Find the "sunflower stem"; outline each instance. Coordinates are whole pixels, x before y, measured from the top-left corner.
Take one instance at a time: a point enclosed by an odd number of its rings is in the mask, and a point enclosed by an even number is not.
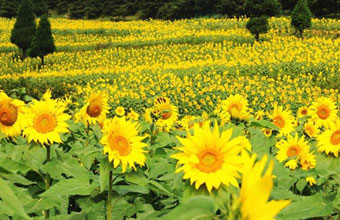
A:
[[[47,172],[45,179],[45,191],[46,191],[50,188],[50,184],[51,178],[50,180],[50,176]],[[46,157],[48,163],[51,159],[50,156],[51,158],[51,153],[50,146],[47,146],[46,148],[47,150],[47,152]],[[49,210],[45,210],[44,213],[45,219],[48,219],[49,217]]]
[[[112,172],[113,174],[112,169],[109,173],[109,183],[107,203],[107,220],[112,220],[112,180],[113,176],[112,178]]]

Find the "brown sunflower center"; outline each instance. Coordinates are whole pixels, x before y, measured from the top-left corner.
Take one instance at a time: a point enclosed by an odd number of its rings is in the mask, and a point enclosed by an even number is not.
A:
[[[228,109],[230,113],[230,111],[236,111],[234,110],[241,111],[242,110],[242,106],[241,103],[232,103],[229,107]]]
[[[340,130],[338,130],[334,132],[331,137],[330,141],[332,145],[336,145],[340,144]]]
[[[110,144],[111,150],[117,150],[119,152],[120,156],[128,156],[131,151],[131,147],[128,141],[125,137],[121,136],[115,136],[111,135],[109,138],[109,142]]]
[[[46,114],[41,114],[36,117],[35,116],[34,123],[34,128],[40,133],[45,133],[53,131],[57,125],[57,122],[55,116],[49,113],[44,113]]]
[[[301,115],[307,115],[308,112],[307,109],[302,109],[301,111]]]
[[[92,117],[97,117],[101,114],[102,110],[102,108],[101,103],[97,100],[92,101],[88,106],[87,109],[87,114]]]
[[[196,166],[200,171],[208,173],[215,172],[221,168],[223,163],[223,158],[220,152],[219,152],[214,149],[206,149],[202,151],[198,154],[199,163]]]
[[[285,121],[283,117],[281,116],[276,116],[275,118],[274,116],[273,122],[277,127],[282,128],[285,126]]]
[[[172,111],[169,109],[165,109],[167,110],[163,110],[162,115],[162,119],[164,120],[169,119],[172,115]]]
[[[298,146],[292,145],[294,146],[290,146],[287,151],[287,156],[290,157],[297,156],[299,154],[300,150]]]
[[[17,118],[18,114],[17,109],[14,105],[10,104],[1,104],[0,107],[0,123],[1,123],[6,126],[12,126],[17,120]]]
[[[324,120],[328,118],[330,114],[330,111],[329,107],[325,105],[322,105],[318,107],[317,110],[317,114],[319,117],[320,118]]]

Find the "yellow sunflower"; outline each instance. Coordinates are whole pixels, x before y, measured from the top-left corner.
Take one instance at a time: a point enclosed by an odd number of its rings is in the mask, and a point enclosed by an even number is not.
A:
[[[335,103],[332,99],[324,97],[320,97],[314,102],[310,108],[311,112],[312,119],[316,122],[319,127],[323,126],[327,128],[337,117],[337,114],[338,110]]]
[[[281,162],[287,161],[285,164],[286,167],[288,167],[293,170],[298,166],[298,160],[302,157],[300,156],[309,152],[309,147],[307,141],[304,140],[304,137],[301,137],[300,140],[296,134],[294,137],[289,135],[286,140],[281,140],[277,142],[275,146],[277,147],[279,151],[278,152],[276,156],[277,160]]]
[[[250,115],[248,106],[248,102],[246,98],[238,94],[234,95],[230,95],[226,100],[222,101],[222,109],[226,111],[230,114],[231,117],[243,120],[247,120],[248,119]]]
[[[141,128],[137,122],[128,121],[124,118],[115,117],[109,120],[104,124],[103,131],[103,136],[100,143],[104,145],[104,154],[108,153],[109,162],[113,161],[114,168],[118,167],[119,164],[122,164],[122,171],[125,173],[127,166],[136,170],[135,163],[143,167],[146,159],[145,152],[146,152],[143,148],[147,145],[141,141],[146,137],[138,136],[138,134]]]
[[[318,128],[312,120],[308,120],[304,125],[304,133],[310,137],[311,138],[315,137],[319,134],[319,130]]]
[[[287,135],[294,131],[294,122],[295,120],[290,110],[289,109],[285,109],[285,111],[282,106],[278,107],[277,105],[274,105],[274,109],[271,115],[269,115],[269,118],[271,118],[273,122],[273,124],[277,126],[279,129],[280,135]]]
[[[171,128],[177,120],[178,118],[178,109],[175,105],[171,104],[170,99],[165,97],[159,97],[161,98],[157,98],[154,104],[153,110],[153,114],[159,117],[156,123],[156,125],[160,127],[164,127]]]
[[[8,97],[4,92],[0,92],[0,132],[1,132],[7,136],[11,137],[20,135],[21,131],[25,127],[27,120],[25,120],[25,116],[24,115],[26,107],[25,106],[24,102]]]
[[[139,114],[132,109],[131,110],[128,114],[128,116],[127,114],[128,118],[131,118],[133,120],[138,121],[139,117]]]
[[[264,171],[267,161],[267,156],[264,156],[260,161],[255,163],[256,155],[252,155],[251,159],[246,162],[242,177],[242,183],[241,187],[240,194],[241,211],[242,219],[251,220],[273,220],[278,213],[292,202],[288,200],[268,201],[273,187],[273,178],[272,174],[273,166],[273,161],[270,161],[269,165],[266,172],[262,175]]]
[[[27,127],[24,129],[23,134],[27,138],[29,142],[34,141],[43,144],[51,144],[55,142],[60,144],[61,140],[60,137],[60,133],[64,133],[68,132],[68,124],[65,122],[70,119],[70,116],[64,113],[65,109],[65,104],[56,100],[50,99],[50,96],[45,95],[41,101],[33,100],[30,107],[25,115],[25,119],[28,123]]]
[[[150,123],[150,125],[153,121],[152,116],[151,118],[152,109],[148,108],[146,110],[145,108],[144,119],[144,120]]]
[[[316,164],[316,155],[315,155],[311,152],[305,152],[301,154],[300,159],[301,168],[304,170],[306,170],[310,169],[315,168]]]
[[[211,123],[205,123],[203,127],[195,126],[194,131],[194,135],[190,135],[186,138],[182,138],[178,137],[178,139],[183,146],[176,148],[182,152],[170,156],[178,160],[178,167],[176,173],[184,171],[184,179],[190,179],[191,184],[195,183],[195,188],[198,189],[203,184],[205,184],[209,192],[214,188],[218,189],[221,184],[238,186],[237,178],[240,178],[239,172],[241,172],[243,164],[240,153],[245,149],[250,147],[249,141],[244,137],[237,137],[231,140],[232,133],[232,129],[227,130],[220,133],[219,128],[216,124],[212,130],[209,125]]]
[[[307,106],[303,106],[299,108],[297,112],[297,117],[300,118],[304,117],[309,115],[309,110]]]
[[[328,155],[329,153],[333,153],[335,157],[338,157],[340,148],[340,119],[337,118],[334,122],[329,124],[329,129],[326,129],[324,133],[320,134],[317,138],[318,151],[324,152]]]
[[[108,115],[109,109],[107,93],[103,92],[97,92],[99,93],[95,93],[91,94],[86,103],[75,116],[76,117],[76,121],[82,121],[86,123],[87,124],[94,124],[98,122],[103,122],[101,121],[105,120],[107,113]]]
[[[263,127],[262,131],[265,136],[269,138],[270,137],[272,136],[272,129],[264,128]]]
[[[306,182],[311,186],[316,184],[315,178],[311,176],[307,177],[306,178]]]
[[[125,110],[122,106],[118,106],[120,107],[117,107],[115,111],[116,115],[120,116],[124,116],[125,114]]]

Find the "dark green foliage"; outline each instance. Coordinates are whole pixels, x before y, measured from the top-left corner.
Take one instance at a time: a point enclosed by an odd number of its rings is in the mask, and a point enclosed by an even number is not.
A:
[[[87,0],[85,4],[85,17],[89,19],[93,19],[97,18],[101,15],[102,11],[101,5],[99,1],[97,0]]]
[[[20,6],[19,7],[17,18],[12,31],[10,41],[14,44],[18,46],[22,51],[22,55],[23,59],[26,57],[26,53],[30,46],[34,35],[36,30],[35,16],[34,13],[32,3],[30,0],[22,0],[22,2]]]
[[[273,16],[276,16],[281,14],[281,4],[276,0],[246,0],[245,2],[244,9],[245,14],[250,17]]]
[[[43,14],[47,14],[48,12],[47,4],[46,4],[45,0],[32,0],[33,5],[33,9],[36,16],[39,17],[43,15]]]
[[[35,35],[33,39],[31,47],[29,51],[29,56],[32,57],[40,57],[42,61],[42,66],[44,63],[44,56],[45,56],[50,53],[53,53],[56,49],[54,42],[53,36],[52,35],[51,26],[48,20],[48,18],[47,14],[46,14],[41,17],[41,18]]]
[[[219,0],[215,7],[217,13],[226,15],[229,17],[240,16],[244,14],[243,10],[243,6],[245,2],[245,0]]]
[[[74,0],[73,2],[68,5],[68,15],[70,18],[81,19],[79,18],[84,18],[86,14],[85,8],[85,4],[83,0]]]
[[[299,0],[294,9],[291,18],[291,23],[299,33],[299,34],[302,39],[303,33],[303,31],[307,28],[311,27],[311,19],[312,15],[306,0]]]
[[[251,17],[249,21],[247,22],[246,27],[251,33],[255,38],[258,42],[259,40],[259,35],[265,33],[267,33],[269,29],[269,24],[267,18],[263,16],[259,17]]]
[[[11,18],[16,17],[17,13],[17,4],[16,0],[3,0],[1,1],[0,2],[0,16],[2,17]]]

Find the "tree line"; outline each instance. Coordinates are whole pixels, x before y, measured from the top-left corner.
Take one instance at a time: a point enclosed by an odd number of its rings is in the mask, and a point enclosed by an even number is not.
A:
[[[48,12],[58,15],[66,15],[72,18],[82,18],[93,19],[104,16],[114,17],[117,19],[123,19],[128,16],[135,16],[139,19],[179,19],[205,16],[224,15],[230,17],[246,15],[252,13],[247,6],[249,0],[32,0],[34,12],[36,16],[40,16]],[[340,0],[308,0],[308,5],[311,11],[314,16],[338,16],[340,7]],[[9,18],[16,17],[19,6],[22,0],[0,0],[0,16]],[[287,15],[291,14],[298,0],[278,0],[281,10],[283,14]]]

